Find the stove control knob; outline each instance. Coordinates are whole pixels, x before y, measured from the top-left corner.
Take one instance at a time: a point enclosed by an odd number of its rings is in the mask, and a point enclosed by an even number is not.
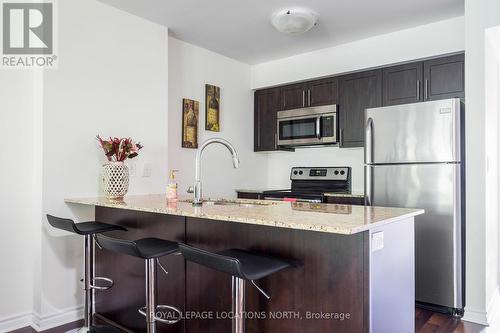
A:
[[[296,170],[292,173],[295,175],[299,174],[298,173]]]
[[[336,169],[334,172],[335,175],[338,175],[339,173],[338,169],[337,171]]]
[[[345,171],[341,170],[343,171],[340,171],[340,174],[343,175],[345,174]]]
[[[302,169],[300,172],[299,170],[299,175],[302,175],[303,173]]]

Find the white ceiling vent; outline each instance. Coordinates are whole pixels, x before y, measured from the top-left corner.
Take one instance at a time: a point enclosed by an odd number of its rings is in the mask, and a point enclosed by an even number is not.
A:
[[[276,29],[281,32],[294,35],[301,34],[309,30],[317,24],[318,18],[318,14],[312,10],[301,8],[293,8],[289,9],[284,9],[277,12],[273,14],[271,18],[271,22]]]

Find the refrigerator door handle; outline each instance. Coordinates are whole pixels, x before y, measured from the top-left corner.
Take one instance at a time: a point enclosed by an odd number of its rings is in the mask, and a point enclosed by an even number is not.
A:
[[[373,120],[370,116],[367,120],[365,131],[365,163],[370,165],[373,161],[373,135],[372,137],[373,131]]]
[[[365,165],[365,205],[367,206],[371,206],[372,204],[372,170],[373,166],[369,165]]]
[[[372,205],[372,166],[370,165],[373,161],[373,120],[370,116],[366,121],[365,136],[365,205],[370,206]]]

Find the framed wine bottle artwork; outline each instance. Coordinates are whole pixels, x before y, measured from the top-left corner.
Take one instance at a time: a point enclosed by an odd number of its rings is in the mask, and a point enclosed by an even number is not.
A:
[[[198,130],[199,108],[199,102],[194,100],[188,99],[183,99],[182,129],[182,148],[189,148],[198,149]]]
[[[205,109],[205,130],[209,131],[220,132],[220,87],[214,86],[215,85],[206,84]]]

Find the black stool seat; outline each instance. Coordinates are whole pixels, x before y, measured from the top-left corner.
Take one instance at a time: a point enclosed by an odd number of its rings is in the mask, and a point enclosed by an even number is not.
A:
[[[94,241],[93,237],[97,233],[112,231],[116,230],[127,231],[127,229],[121,226],[94,221],[75,224],[73,220],[70,219],[57,217],[47,214],[47,220],[52,227],[83,236],[85,249],[84,254],[85,267],[84,270],[84,277],[81,281],[83,282],[85,294],[84,307],[84,326],[77,332],[112,333],[118,333],[121,331],[114,328],[105,326],[92,326],[94,290],[107,290],[113,286],[113,280],[103,277],[96,277],[93,272],[94,260]],[[98,286],[97,281],[103,281],[107,282],[108,286]]]
[[[47,218],[49,223],[52,227],[60,229],[81,235],[91,235],[104,232],[112,231],[116,230],[127,231],[127,229],[121,226],[94,221],[77,223],[70,219],[62,218],[57,217],[47,214]]]
[[[245,280],[258,280],[286,268],[297,265],[292,261],[250,252],[238,249],[230,249],[215,253],[207,251],[184,244],[179,244],[180,251],[187,260],[200,264]]]
[[[172,241],[156,238],[145,238],[134,241],[112,238],[99,234],[96,235],[98,244],[104,248],[112,251],[137,257],[144,259],[152,259],[175,253],[179,251],[178,244]]]

